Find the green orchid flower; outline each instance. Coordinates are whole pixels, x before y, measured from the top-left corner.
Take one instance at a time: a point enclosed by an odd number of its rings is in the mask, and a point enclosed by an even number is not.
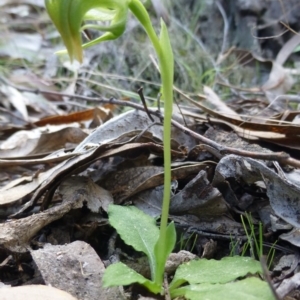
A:
[[[112,40],[116,39],[123,34],[126,27],[126,24],[128,12],[128,1],[110,0],[103,0],[99,1],[91,0],[46,0],[45,2],[48,13],[50,17],[60,34],[66,47],[71,60],[75,59],[82,63],[83,55],[82,48],[87,48],[103,41]],[[95,28],[105,32],[102,36],[83,45],[82,42],[81,31],[88,28]],[[105,26],[90,24],[82,26],[83,21],[89,21],[87,20],[98,21],[109,21],[111,25]]]

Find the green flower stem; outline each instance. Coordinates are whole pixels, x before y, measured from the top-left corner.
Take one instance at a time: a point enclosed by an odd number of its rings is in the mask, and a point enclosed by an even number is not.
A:
[[[164,152],[164,188],[162,212],[161,219],[160,232],[158,246],[162,255],[166,252],[166,242],[165,244],[168,221],[171,191],[171,122],[173,103],[173,54],[170,46],[165,52],[154,30],[148,14],[141,2],[137,0],[132,0],[129,5],[129,8],[135,16],[140,22],[144,28],[154,47],[158,57],[163,90],[164,104],[164,120],[163,124],[164,130],[163,138]],[[158,268],[154,276],[154,280],[157,284],[161,285],[163,281],[163,275]],[[162,23],[162,30],[165,30],[165,24]]]

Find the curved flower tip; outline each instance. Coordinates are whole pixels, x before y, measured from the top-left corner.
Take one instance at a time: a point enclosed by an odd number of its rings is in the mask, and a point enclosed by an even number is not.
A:
[[[45,0],[45,6],[50,17],[60,34],[67,49],[71,62],[74,59],[82,63],[83,57],[83,47],[86,48],[94,45],[103,41],[115,39],[119,37],[125,30],[127,18],[129,0]],[[109,26],[103,26],[92,24],[84,26],[85,29],[90,27],[105,32],[102,36],[83,45],[81,36],[82,24],[84,20],[103,21],[110,21]]]

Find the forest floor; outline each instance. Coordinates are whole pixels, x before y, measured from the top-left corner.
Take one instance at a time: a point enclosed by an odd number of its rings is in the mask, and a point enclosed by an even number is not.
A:
[[[15,2],[0,2],[0,96],[0,284],[4,286],[25,287],[32,285],[32,290],[16,290],[9,297],[40,299],[45,292],[51,299],[137,299],[146,292],[134,286],[124,290],[103,288],[101,281],[105,267],[115,260],[122,261],[148,278],[150,271],[141,254],[125,244],[110,225],[108,219],[108,207],[112,204],[135,206],[159,222],[163,196],[164,169],[163,160],[163,109],[159,110],[160,79],[155,54],[142,29],[134,18],[129,18],[126,31],[121,38],[113,42],[107,42],[85,51],[83,64],[71,63],[67,55],[56,55],[55,52],[64,48],[61,38],[47,15],[43,0],[24,0]],[[177,238],[174,252],[178,254],[167,262],[176,266],[166,272],[171,279],[177,266],[193,258],[220,260],[225,257],[244,256],[260,261],[264,270],[262,277],[271,286],[277,299],[300,299],[298,266],[300,259],[300,222],[299,217],[300,183],[299,68],[296,53],[300,42],[299,34],[294,34],[272,59],[265,59],[262,55],[230,45],[216,53],[210,51],[197,33],[199,14],[192,14],[190,7],[182,7],[181,18],[176,18],[177,6],[166,16],[175,62],[174,108],[172,130],[172,188],[169,220],[175,223]],[[159,31],[159,19],[149,2],[150,13]],[[142,103],[138,90],[142,87],[148,110]],[[45,286],[58,288],[44,290]],[[69,293],[60,295],[61,290]]]

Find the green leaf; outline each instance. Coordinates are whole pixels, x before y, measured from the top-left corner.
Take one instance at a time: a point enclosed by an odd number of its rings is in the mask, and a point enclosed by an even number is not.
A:
[[[300,45],[296,47],[293,52],[296,53],[296,52],[300,52]]]
[[[172,294],[171,292],[171,297],[184,296],[188,299],[193,300],[221,300],[242,300],[274,300],[274,297],[267,283],[259,279],[254,277],[250,277],[243,280],[238,281],[224,284],[212,284],[204,283],[206,284],[187,286],[182,288],[176,289]]]
[[[178,268],[176,272],[173,280],[170,285],[170,290],[171,290],[179,286],[185,282],[189,282],[190,284],[207,283],[226,283],[248,274],[262,273],[262,269],[259,262],[249,257],[233,256],[235,257],[226,257],[219,261],[215,260],[211,260],[203,259],[191,261],[185,264],[183,264]]]
[[[172,243],[176,237],[175,226],[171,223],[167,228],[170,201],[171,179],[171,144],[170,140],[171,134],[171,122],[173,102],[173,54],[166,26],[162,20],[161,25],[161,32],[157,52],[158,56],[162,82],[162,89],[164,100],[164,120],[163,124],[164,128],[163,140],[164,150],[164,193],[162,211],[161,219],[160,236],[157,244],[155,248],[155,252],[157,260],[157,266],[154,280],[157,283],[162,283],[165,263],[168,256],[173,249],[175,244]]]
[[[171,222],[168,226],[166,232],[166,239],[164,240],[165,246],[165,253],[162,252],[160,247],[159,239],[157,242],[155,246],[154,251],[156,259],[156,272],[154,280],[158,284],[162,282],[163,278],[166,261],[168,257],[174,248],[176,243],[176,232],[174,222]]]
[[[137,208],[132,206],[128,207],[115,205],[110,205],[108,210],[109,220],[110,224],[116,229],[118,233],[125,243],[133,247],[135,250],[140,251],[146,254],[149,260],[152,277],[153,278],[155,273],[156,259],[154,253],[154,248],[159,236],[159,230],[156,225],[154,219]]]
[[[161,65],[161,73],[162,77],[163,85],[167,83],[163,82],[166,81],[169,86],[171,83],[171,89],[173,89],[174,64],[174,61],[172,48],[169,37],[167,28],[163,20],[161,20],[161,29],[160,36],[159,40],[163,57],[162,61],[160,61]],[[173,103],[173,98],[172,101]]]
[[[113,264],[108,267],[105,271],[102,281],[103,281],[103,287],[129,285],[133,283],[138,283],[144,286],[149,290],[155,293],[157,293],[161,292],[161,287],[157,285],[153,282],[147,279],[146,278],[124,264],[120,262],[119,263]]]

